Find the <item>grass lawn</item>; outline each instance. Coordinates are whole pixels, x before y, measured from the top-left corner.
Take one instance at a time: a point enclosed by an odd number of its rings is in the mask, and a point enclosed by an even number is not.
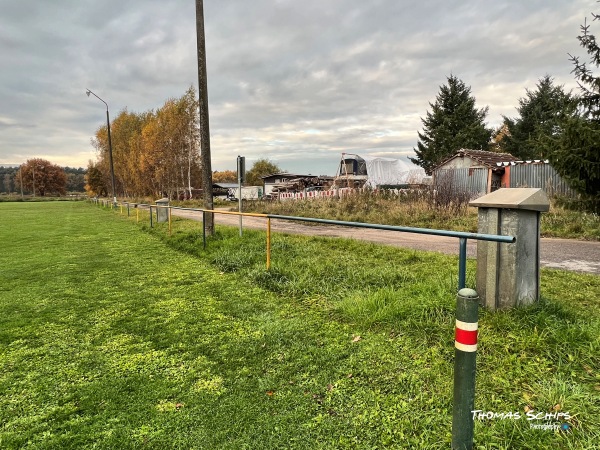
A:
[[[172,237],[163,223],[150,230],[147,224],[82,202],[0,203],[0,423],[0,448],[122,448],[189,449],[448,448],[451,438],[453,339],[457,263],[454,257],[343,240],[277,235],[273,243],[273,269],[264,270],[264,232],[246,230],[240,239],[236,229],[220,228],[204,252],[198,223],[176,220]],[[476,448],[592,449],[600,440],[600,277],[545,269],[542,274],[543,300],[535,307],[494,314],[481,310],[476,399],[477,410],[520,414],[520,418],[476,420]],[[568,432],[531,428],[546,421],[527,421],[526,412],[568,412]],[[472,264],[467,283],[473,285]]]

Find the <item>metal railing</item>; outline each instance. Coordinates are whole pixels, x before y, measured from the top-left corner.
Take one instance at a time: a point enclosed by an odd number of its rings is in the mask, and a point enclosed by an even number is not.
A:
[[[150,212],[150,226],[154,227],[153,210],[156,210],[157,215],[160,208],[167,208],[167,220],[170,234],[172,230],[172,210],[188,211],[202,214],[203,244],[204,249],[207,245],[206,232],[206,213],[262,218],[266,219],[266,261],[267,271],[271,266],[271,220],[278,220],[313,223],[355,228],[360,228],[391,231],[402,233],[411,233],[455,238],[459,240],[458,251],[459,258],[458,269],[458,290],[465,288],[466,278],[467,244],[469,239],[501,243],[513,243],[517,240],[514,236],[496,235],[445,230],[376,224],[303,217],[271,214],[249,213],[242,213],[234,211],[209,210],[198,208],[185,208],[166,205],[131,203],[124,202],[116,205],[123,211],[123,207],[127,207],[127,214],[130,215],[131,204],[137,211],[139,221],[139,208],[148,208]],[[116,207],[109,201],[100,200],[104,206]]]

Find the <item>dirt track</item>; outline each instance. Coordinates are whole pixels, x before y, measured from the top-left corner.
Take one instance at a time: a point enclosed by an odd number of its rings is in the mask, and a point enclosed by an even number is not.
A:
[[[338,226],[314,224],[308,225],[292,221],[272,219],[271,231],[293,234],[313,235],[350,238],[400,247],[458,255],[458,239],[409,233],[403,233],[392,231],[342,227]],[[600,275],[600,242],[583,241],[563,239],[543,238],[541,242],[541,262],[542,266],[580,272],[591,273]],[[265,218],[243,217],[243,228],[266,229]],[[216,214],[215,218],[216,224],[221,224],[235,226],[239,226],[239,216],[232,215]],[[201,220],[201,214],[178,210],[173,210],[173,214],[195,220]],[[469,257],[475,257],[477,243],[472,240],[468,240],[467,251]]]

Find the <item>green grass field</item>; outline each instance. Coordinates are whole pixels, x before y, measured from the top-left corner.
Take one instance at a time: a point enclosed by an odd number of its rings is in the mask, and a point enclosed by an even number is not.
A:
[[[274,236],[272,271],[264,271],[264,232],[247,230],[240,239],[236,229],[220,228],[203,251],[199,223],[177,220],[171,237],[163,224],[149,230],[145,216],[137,226],[135,219],[82,202],[0,203],[0,448],[205,449],[448,448],[451,436],[452,376],[457,258],[350,241],[294,236]],[[542,274],[543,300],[535,307],[494,314],[481,310],[476,399],[476,409],[500,413],[519,412],[521,419],[477,420],[475,432],[476,448],[593,449],[600,440],[600,277],[546,269]],[[569,413],[567,432],[533,429],[525,411]],[[473,284],[472,261],[467,283]]]

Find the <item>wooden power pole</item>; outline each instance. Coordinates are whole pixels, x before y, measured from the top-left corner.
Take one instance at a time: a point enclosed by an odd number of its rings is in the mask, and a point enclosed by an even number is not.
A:
[[[199,94],[199,115],[200,125],[202,186],[204,202],[204,208],[208,210],[213,210],[212,175],[210,147],[210,139],[207,82],[206,57],[204,23],[203,0],[196,0],[196,23],[197,39]],[[207,234],[212,235],[214,232],[214,213],[204,214],[206,219],[205,228]]]

